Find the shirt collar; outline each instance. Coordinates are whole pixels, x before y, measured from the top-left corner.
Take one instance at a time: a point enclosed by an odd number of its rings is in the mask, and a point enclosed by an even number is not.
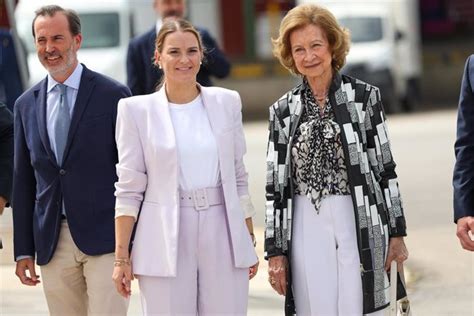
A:
[[[71,88],[73,88],[77,90],[79,89],[80,82],[83,70],[83,68],[82,64],[78,63],[75,69],[71,75],[65,80],[63,84]],[[57,84],[59,84],[49,73],[48,76],[48,85],[47,90],[48,94]]]
[[[158,34],[163,24],[163,22],[161,18],[158,18],[156,24],[156,34]]]

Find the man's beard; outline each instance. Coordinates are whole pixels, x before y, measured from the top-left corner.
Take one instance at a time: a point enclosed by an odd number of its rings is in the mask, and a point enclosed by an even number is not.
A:
[[[74,57],[73,47],[71,46],[64,52],[65,53],[60,55],[63,59],[63,63],[59,64],[60,65],[51,66],[47,65],[45,66],[50,74],[53,75],[60,75],[66,73],[74,63],[75,58]]]

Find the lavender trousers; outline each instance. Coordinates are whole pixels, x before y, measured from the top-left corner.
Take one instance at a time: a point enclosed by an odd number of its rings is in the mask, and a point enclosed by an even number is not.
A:
[[[246,315],[247,311],[249,282],[248,278],[249,268],[235,268],[226,214],[225,205],[214,205],[204,210],[198,211],[192,207],[180,207],[178,255],[177,272],[176,277],[155,277],[138,275],[138,279],[144,315]]]

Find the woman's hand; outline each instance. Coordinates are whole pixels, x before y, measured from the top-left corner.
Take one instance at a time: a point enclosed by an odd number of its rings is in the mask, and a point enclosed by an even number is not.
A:
[[[250,280],[257,274],[259,265],[259,261],[257,261],[254,265],[249,268],[249,280]]]
[[[115,265],[114,268],[112,278],[114,282],[116,289],[119,294],[125,298],[128,298],[131,294],[131,281],[135,279],[132,273],[132,269],[131,264],[123,264],[121,265]]]
[[[268,280],[273,289],[281,295],[286,295],[287,280],[286,279],[287,268],[288,264],[286,256],[277,256],[269,258],[269,269],[268,267],[269,278]]]
[[[399,267],[405,260],[407,260],[409,254],[407,249],[405,245],[403,237],[393,237],[389,239],[389,248],[385,265],[386,272],[390,270],[391,263],[392,261],[396,261]]]

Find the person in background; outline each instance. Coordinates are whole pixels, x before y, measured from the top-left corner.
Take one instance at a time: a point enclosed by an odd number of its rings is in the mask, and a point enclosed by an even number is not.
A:
[[[474,77],[474,55],[470,55],[467,60],[462,80],[458,111],[457,126],[457,138],[455,144],[455,149],[456,161],[454,169],[453,180],[454,196],[453,200],[454,204],[454,220],[457,225],[457,236],[463,248],[470,251],[474,251],[474,184],[472,180],[474,179]]]
[[[10,111],[13,111],[13,106],[17,98],[21,95],[24,90],[20,74],[19,66],[18,64],[16,50],[13,40],[12,35],[8,29],[0,28],[0,101],[6,104]],[[23,62],[26,64],[26,57]]]
[[[118,100],[132,95],[127,87],[111,79],[92,71],[78,62],[77,53],[82,44],[81,24],[78,15],[73,11],[54,5],[38,8],[32,24],[33,36],[39,60],[48,72],[47,77],[20,96],[14,105],[14,173],[12,206],[13,210],[14,251],[16,263],[16,274],[22,283],[29,286],[36,286],[40,281],[35,269],[35,262],[40,266],[44,290],[50,315],[127,315],[128,301],[116,293],[110,275],[113,269],[114,255],[114,184],[117,178],[115,168],[118,158],[114,136]]]
[[[339,74],[349,50],[349,34],[339,24],[331,12],[320,6],[308,4],[298,6],[288,12],[281,22],[278,38],[273,41],[275,55],[288,70],[302,78],[302,83],[286,93],[270,107],[269,138],[267,153],[265,256],[269,262],[269,282],[275,291],[286,296],[285,314],[312,315],[338,315],[342,316],[367,314],[382,315],[389,302],[389,281],[387,272],[393,259],[401,263],[409,256],[404,243],[406,227],[395,168],[379,89],[360,80]],[[405,296],[403,285],[399,282],[400,298]]]
[[[12,185],[13,163],[13,116],[10,110],[6,106],[5,104],[0,103],[0,215],[2,215],[4,208],[8,205],[11,198]],[[2,241],[0,237],[0,249],[2,249]]]
[[[176,19],[164,22],[156,39],[155,63],[163,70],[164,77],[160,88],[156,93],[123,99],[119,101],[116,138],[119,156],[117,168],[118,178],[116,185],[116,258],[113,276],[118,292],[126,298],[130,295],[130,283],[135,275],[138,279],[144,315],[245,315],[247,311],[249,280],[257,273],[258,259],[254,250],[252,217],[255,213],[248,191],[248,176],[243,161],[246,148],[243,130],[240,98],[238,92],[216,87],[206,87],[199,85],[196,78],[203,58],[203,45],[198,31],[186,20]],[[132,230],[136,223],[136,229],[131,255],[129,251]]]
[[[153,8],[157,15],[157,21],[151,30],[133,39],[129,44],[126,63],[127,71],[127,84],[131,90],[133,95],[139,95],[154,93],[163,75],[163,70],[156,66],[153,62],[153,58],[155,50],[155,38],[165,20],[183,18],[186,10],[186,4],[185,0],[153,0]],[[226,57],[208,31],[202,28],[197,28],[203,41],[204,56],[203,63],[197,76],[197,81],[203,86],[212,86],[211,77],[224,78],[229,75],[231,66]]]

